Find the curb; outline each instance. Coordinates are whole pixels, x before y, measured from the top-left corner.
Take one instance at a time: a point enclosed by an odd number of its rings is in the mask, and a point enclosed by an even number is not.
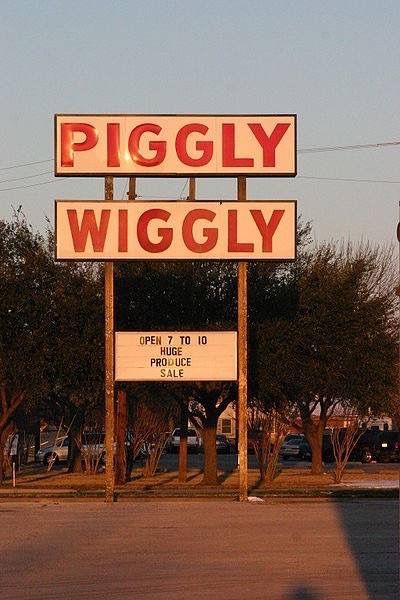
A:
[[[286,490],[251,489],[248,496],[255,496],[262,499],[331,499],[382,498],[399,499],[399,488],[351,488],[342,489],[311,489],[297,488]],[[235,500],[238,496],[238,490],[234,489],[202,488],[193,489],[171,488],[169,489],[125,490],[117,489],[115,493],[115,501],[172,499],[189,500],[194,499],[223,500]],[[13,489],[0,490],[0,502],[4,502],[16,500],[43,499],[89,500],[104,499],[104,490],[100,489],[76,490],[72,489],[52,490],[21,488],[17,490]]]

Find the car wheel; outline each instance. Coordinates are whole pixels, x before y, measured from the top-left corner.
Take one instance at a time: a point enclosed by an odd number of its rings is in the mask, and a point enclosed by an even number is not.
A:
[[[364,448],[362,449],[361,458],[361,462],[365,464],[370,463],[372,460],[372,454],[369,448]]]
[[[44,457],[43,462],[44,466],[48,466],[49,463],[51,458],[54,456],[54,453],[47,453]],[[59,460],[58,456],[56,454],[55,457],[53,464],[58,464]]]

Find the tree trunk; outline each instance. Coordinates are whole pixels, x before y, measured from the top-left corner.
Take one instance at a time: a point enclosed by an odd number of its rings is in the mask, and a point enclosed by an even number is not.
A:
[[[36,456],[41,447],[41,437],[40,424],[40,420],[39,420],[35,423],[34,444],[34,455],[36,461]]]
[[[5,476],[4,469],[4,454],[5,444],[3,441],[3,437],[1,431],[0,433],[0,485],[2,485]]]
[[[320,421],[318,424],[303,422],[304,433],[307,440],[310,446],[312,456],[311,473],[315,475],[321,475],[324,471],[322,460],[322,441],[324,428],[325,424]]]
[[[115,467],[115,483],[119,485],[125,484],[127,480],[127,466],[126,445],[125,443],[126,439],[128,415],[127,414],[127,404],[126,391],[120,388],[117,393],[117,404],[116,425],[115,438],[116,444]]]
[[[202,436],[203,434],[204,462],[204,474],[202,482],[203,485],[218,485],[217,472],[217,463],[216,440],[216,424],[206,424],[203,429]]]
[[[69,434],[70,439],[69,452],[69,456],[68,473],[78,473],[82,472],[82,457],[81,453],[82,439],[82,428],[83,424],[80,415],[77,416],[72,424]]]
[[[8,422],[4,428],[0,429],[0,485],[3,483],[5,476],[4,464],[5,460],[4,454],[5,448],[6,443],[9,436],[12,432],[14,428],[13,422]]]
[[[187,445],[188,427],[188,401],[184,399],[181,403],[180,420],[180,433],[179,456],[178,479],[179,483],[185,483],[187,478],[187,457],[188,449]]]

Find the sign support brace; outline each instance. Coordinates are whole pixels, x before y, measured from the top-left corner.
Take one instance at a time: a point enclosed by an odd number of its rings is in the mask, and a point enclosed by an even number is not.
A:
[[[248,352],[247,309],[247,261],[239,261],[238,266],[238,278],[237,282],[238,300],[238,418],[239,422],[238,431],[239,485],[239,502],[246,502],[248,498],[248,477],[247,454],[247,387],[248,371],[247,358]],[[237,193],[239,201],[246,201],[246,177],[237,177]]]
[[[104,281],[105,285],[104,289],[105,303],[105,441],[106,461],[105,484],[105,500],[108,504],[114,502],[115,475],[114,468],[114,265],[112,261],[107,261],[104,265]],[[113,177],[107,176],[105,179],[105,200],[113,200]]]

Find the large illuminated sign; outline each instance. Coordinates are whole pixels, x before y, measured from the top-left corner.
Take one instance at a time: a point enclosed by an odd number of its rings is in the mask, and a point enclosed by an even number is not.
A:
[[[145,259],[162,260],[294,260],[296,255],[296,201],[226,201],[222,202],[212,201],[183,202],[167,201],[135,202],[123,201],[56,201],[56,260],[141,260]]]
[[[55,176],[129,176],[152,177],[191,176],[196,177],[209,176],[296,176],[296,115],[83,115],[73,115],[57,114],[55,118]]]

